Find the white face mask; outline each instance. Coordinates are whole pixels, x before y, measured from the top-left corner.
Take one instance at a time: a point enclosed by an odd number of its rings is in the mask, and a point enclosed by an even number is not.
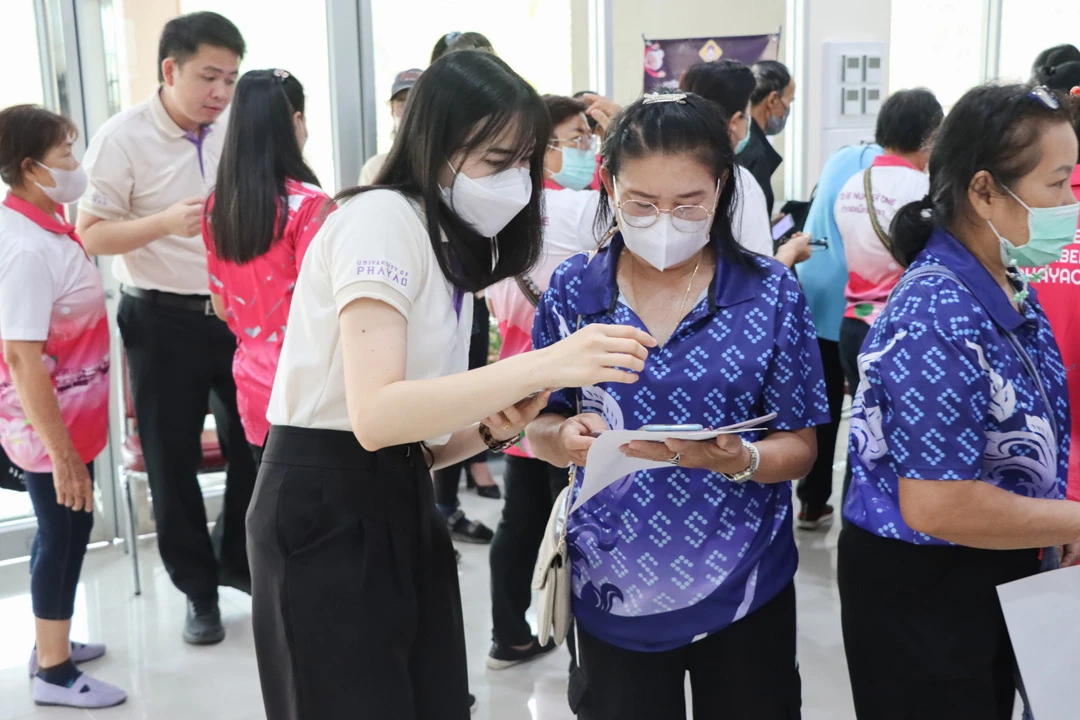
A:
[[[38,162],[37,164],[48,171],[53,179],[56,187],[48,187],[35,182],[48,198],[59,204],[66,204],[78,201],[85,192],[88,186],[88,177],[86,171],[81,165],[74,170],[55,169]]]
[[[699,223],[688,232],[675,228],[670,213],[662,213],[650,227],[646,228],[633,227],[626,222],[622,212],[619,208],[619,187],[615,183],[615,212],[624,242],[628,249],[657,269],[662,271],[689,260],[710,242],[710,233],[714,215]]]
[[[511,168],[493,175],[476,179],[456,170],[447,162],[456,175],[452,188],[442,188],[444,200],[451,209],[484,237],[493,238],[507,226],[530,202],[532,195],[532,181],[528,168]]]

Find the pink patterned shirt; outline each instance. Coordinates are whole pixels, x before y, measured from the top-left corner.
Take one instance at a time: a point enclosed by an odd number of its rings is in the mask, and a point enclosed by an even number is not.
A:
[[[44,342],[43,358],[53,383],[62,419],[82,462],[90,463],[106,446],[108,435],[110,340],[103,285],[98,269],[88,257],[70,224],[9,193],[0,208],[0,339],[8,341]],[[17,394],[9,367],[0,356],[0,443],[13,463],[27,472],[48,473],[54,468],[42,442],[29,421]]]
[[[294,288],[307,248],[323,223],[323,211],[330,198],[319,187],[290,179],[286,181],[289,214],[284,232],[267,253],[243,265],[220,259],[215,254],[212,230],[207,219],[215,197],[210,197],[203,220],[202,233],[207,252],[210,292],[221,297],[225,307],[227,324],[238,339],[233,367],[238,407],[247,440],[252,444],[262,447],[270,427],[266,414],[283,342]]]

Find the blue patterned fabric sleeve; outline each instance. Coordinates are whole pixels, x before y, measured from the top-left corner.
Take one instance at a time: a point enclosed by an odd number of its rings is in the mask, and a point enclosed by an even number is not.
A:
[[[580,273],[586,263],[586,256],[578,255],[564,262],[553,274],[549,288],[543,295],[537,307],[533,327],[532,337],[534,350],[541,350],[558,342],[571,334],[577,318],[576,308],[567,308],[566,291],[567,282],[574,278],[580,284]],[[576,414],[576,390],[572,388],[556,388],[551,394],[548,405],[543,412],[569,416]]]
[[[775,344],[770,350],[772,357],[766,369],[762,395],[765,414],[776,412],[778,417],[769,425],[774,430],[798,430],[830,422],[830,417],[822,365],[815,326],[805,298],[794,276],[789,271],[775,276],[770,281],[778,282],[777,301],[780,307],[775,317]]]
[[[862,434],[891,456],[891,463],[898,477],[937,480],[962,480],[981,479],[984,451],[987,445],[986,424],[991,404],[993,378],[1001,379],[988,366],[978,322],[984,315],[969,294],[949,286],[934,290],[914,283],[890,303],[894,307],[873,327],[869,341],[859,359],[863,390],[857,419],[853,419],[853,439]],[[941,285],[940,278],[924,282]]]

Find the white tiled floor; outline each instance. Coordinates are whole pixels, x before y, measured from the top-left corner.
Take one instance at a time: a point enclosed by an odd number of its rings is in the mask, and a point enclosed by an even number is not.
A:
[[[128,690],[131,700],[119,708],[90,713],[76,710],[36,708],[31,702],[25,662],[34,640],[25,563],[0,568],[0,720],[41,720],[83,718],[102,720],[254,720],[263,716],[252,643],[249,598],[228,588],[222,591],[221,604],[228,635],[222,646],[195,649],[180,641],[185,599],[173,589],[150,540],[141,544],[145,589],[143,597],[133,598],[129,559],[118,546],[91,551],[84,570],[75,621],[75,638],[108,642],[109,655],[85,669]],[[472,689],[479,699],[478,720],[572,720],[565,698],[567,655],[562,650],[534,664],[496,673],[487,671],[484,663],[490,640],[490,619],[487,547],[462,546],[461,583],[463,589]],[[841,642],[838,596],[835,585],[835,550],[837,529],[827,534],[798,534],[802,563],[797,577],[801,652],[805,720],[847,720],[854,717]],[[462,500],[468,514],[495,528],[502,504],[463,491]]]

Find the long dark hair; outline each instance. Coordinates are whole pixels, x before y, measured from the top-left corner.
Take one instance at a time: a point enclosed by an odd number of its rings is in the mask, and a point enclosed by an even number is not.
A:
[[[936,137],[929,165],[930,193],[924,200],[908,204],[898,211],[891,225],[892,255],[902,266],[908,266],[925,247],[935,225],[950,229],[970,211],[968,192],[973,177],[982,170],[988,171],[999,186],[1010,187],[1033,170],[1041,160],[1037,143],[1047,124],[1055,122],[1069,123],[1070,117],[1066,110],[1052,110],[1031,95],[1031,87],[1023,85],[991,85],[978,86],[967,92],[946,117]]]
[[[614,180],[626,161],[654,155],[675,155],[690,154],[719,178],[726,174],[726,182],[722,187],[711,232],[711,241],[719,256],[747,267],[757,266],[737,242],[732,231],[732,210],[736,206],[737,186],[735,175],[735,156],[725,118],[718,105],[697,95],[686,94],[683,101],[649,103],[643,98],[622,109],[612,121],[602,148],[604,164]],[[602,187],[595,228],[599,236],[615,228],[614,216],[607,194],[606,187]]]
[[[421,203],[430,239],[443,275],[456,287],[469,292],[477,292],[504,279],[526,273],[539,260],[542,250],[542,214],[543,160],[551,130],[548,112],[538,93],[498,57],[485,51],[467,50],[448,53],[429,67],[410,91],[400,131],[373,186],[348,188],[334,199],[338,204],[372,189],[389,188]],[[452,156],[459,152],[472,153],[487,142],[510,133],[508,145],[518,151],[502,159],[497,172],[513,167],[524,157],[529,157],[532,192],[530,202],[498,235],[499,261],[493,270],[490,242],[444,203],[439,178]]]
[[[232,104],[231,116],[219,165],[212,209],[210,214],[215,250],[219,258],[242,264],[265,254],[284,231],[288,218],[286,177],[318,186],[320,182],[305,161],[295,133],[294,114],[304,112],[304,94],[302,85],[294,76],[282,70],[254,70],[246,73],[239,79]]]

